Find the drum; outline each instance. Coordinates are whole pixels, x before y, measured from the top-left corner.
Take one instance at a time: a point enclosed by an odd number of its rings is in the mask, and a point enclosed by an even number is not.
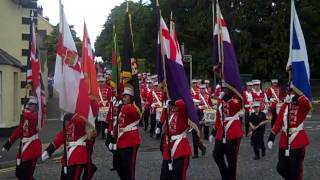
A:
[[[160,122],[161,115],[163,110],[163,108],[156,108],[156,121],[159,122]]]
[[[101,107],[99,108],[98,121],[106,121],[106,117],[109,110],[109,107]]]
[[[283,104],[284,103],[277,103],[276,107],[276,111],[278,115],[279,113],[279,112]]]
[[[213,109],[205,109],[204,111],[203,109],[204,116],[203,114],[203,119],[205,124],[212,124],[214,123],[216,111]]]

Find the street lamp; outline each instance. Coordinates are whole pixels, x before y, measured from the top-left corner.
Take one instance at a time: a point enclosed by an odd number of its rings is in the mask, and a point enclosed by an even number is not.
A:
[[[190,63],[190,68],[189,73],[190,71],[189,75],[190,85],[191,87],[192,81],[192,55],[187,55],[185,54],[185,50],[184,43],[182,43],[181,45],[181,49],[184,63],[185,62]]]

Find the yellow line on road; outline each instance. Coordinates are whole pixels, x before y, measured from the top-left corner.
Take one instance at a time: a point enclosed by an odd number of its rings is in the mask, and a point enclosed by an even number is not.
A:
[[[8,172],[15,171],[16,167],[14,166],[6,168],[3,169],[0,169],[0,173],[4,173]]]

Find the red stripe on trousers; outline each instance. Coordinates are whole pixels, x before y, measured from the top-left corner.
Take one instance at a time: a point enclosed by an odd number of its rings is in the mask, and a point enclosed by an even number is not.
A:
[[[188,165],[189,157],[184,157],[183,171],[182,174],[183,172],[182,176],[182,180],[186,180],[186,177]]]
[[[135,178],[135,169],[134,164],[135,166],[136,153],[137,147],[133,147],[132,154],[131,169],[131,180],[134,180]]]

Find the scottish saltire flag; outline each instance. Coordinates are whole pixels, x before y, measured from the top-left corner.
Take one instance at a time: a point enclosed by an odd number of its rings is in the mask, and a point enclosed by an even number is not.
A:
[[[30,52],[28,61],[27,66],[27,82],[32,88],[32,94],[36,97],[38,104],[38,129],[42,129],[44,125],[45,121],[46,111],[46,96],[41,73],[41,65],[37,55],[36,34],[36,29],[34,23],[34,19],[32,16],[31,19],[30,30],[31,34],[30,47],[29,52]]]
[[[192,98],[191,94],[190,89],[184,68],[182,60],[182,56],[179,47],[179,45],[175,31],[170,34],[170,32],[165,23],[162,17],[160,15],[160,28],[161,34],[160,39],[162,46],[162,52],[164,53],[165,61],[165,66],[166,78],[166,82],[168,90],[169,96],[172,100],[183,99],[186,104],[188,115],[191,120],[198,125],[199,119]],[[158,71],[158,76],[160,75],[165,71]],[[171,36],[173,33],[174,37]]]
[[[290,48],[289,59],[287,65],[287,70],[291,69],[292,77],[292,82],[295,90],[297,90],[300,94],[304,94],[311,102],[312,98],[310,82],[310,72],[308,60],[308,56],[304,37],[296,10],[295,6],[294,1],[292,1],[291,6],[291,16],[290,39]]]
[[[217,1],[216,8],[216,22],[214,26],[214,53],[213,62],[214,68],[213,66],[214,71],[218,74],[225,83],[229,89],[230,89],[242,99],[242,95],[241,82],[239,68],[235,53],[233,45],[231,41],[226,22],[223,17],[219,5]]]

